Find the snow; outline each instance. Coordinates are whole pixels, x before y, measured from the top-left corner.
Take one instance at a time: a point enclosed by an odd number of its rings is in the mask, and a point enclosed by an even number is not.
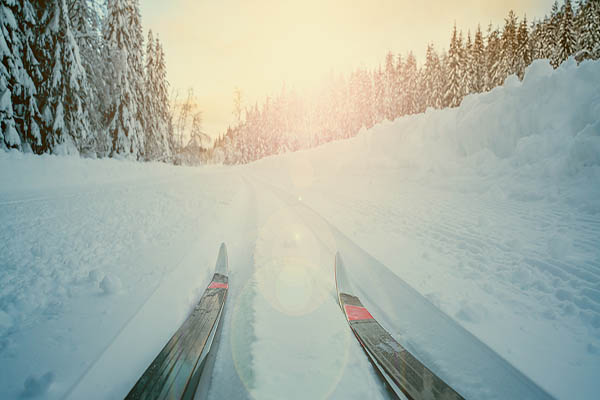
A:
[[[247,166],[190,168],[119,160],[92,160],[61,156],[35,156],[14,152],[0,153],[0,398],[123,398],[187,315],[210,280],[220,243],[227,242],[231,283],[208,398],[388,398],[388,394],[350,331],[336,302],[333,269],[335,251],[341,252],[354,288],[371,313],[402,344],[467,398],[545,398],[532,381],[558,399],[595,399],[600,387],[600,194],[600,62],[567,63],[553,71],[544,60],[531,64],[523,82],[509,78],[504,86],[484,94],[468,96],[457,109],[437,110],[382,123],[350,140],[331,143],[312,150],[267,158]]]
[[[100,289],[106,294],[114,294],[119,292],[122,288],[122,284],[120,280],[117,276],[111,275],[106,275],[102,280],[99,285]]]

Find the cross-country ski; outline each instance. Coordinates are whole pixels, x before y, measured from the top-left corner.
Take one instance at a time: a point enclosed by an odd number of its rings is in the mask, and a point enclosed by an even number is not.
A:
[[[439,378],[404,348],[378,323],[355,295],[347,276],[340,253],[336,253],[335,260],[335,271],[336,289],[340,307],[344,313],[350,327],[371,361],[399,399],[420,400],[433,400],[444,399],[463,400],[463,397]]]
[[[206,290],[190,315],[157,356],[126,397],[128,399],[193,399],[197,390],[203,374],[210,375],[211,371],[204,371],[206,359],[211,351],[216,351],[212,346],[220,321],[228,290],[228,262],[226,246],[223,242],[220,247],[213,277]]]

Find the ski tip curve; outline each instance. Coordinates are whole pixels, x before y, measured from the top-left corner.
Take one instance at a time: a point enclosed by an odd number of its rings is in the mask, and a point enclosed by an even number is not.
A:
[[[353,289],[350,283],[347,275],[346,268],[341,255],[339,251],[335,255],[335,280],[338,297],[340,293],[353,294]]]
[[[226,245],[223,241],[220,246],[217,260],[215,268],[215,273],[219,273],[223,275],[228,275],[228,258]]]

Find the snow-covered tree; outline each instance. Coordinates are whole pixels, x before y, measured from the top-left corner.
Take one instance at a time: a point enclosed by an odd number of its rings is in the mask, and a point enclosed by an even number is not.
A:
[[[566,0],[561,11],[556,38],[556,45],[552,60],[552,64],[556,67],[558,66],[570,56],[574,54],[576,49],[576,38],[574,24],[573,8],[570,0]]]
[[[517,31],[516,44],[516,48],[515,71],[521,81],[523,79],[526,67],[532,62],[530,44],[528,27],[527,22],[527,18],[525,17],[521,22]]]
[[[396,117],[396,110],[398,109],[399,97],[399,82],[394,63],[394,55],[389,51],[385,58],[384,77],[384,87],[385,91],[384,100],[385,118],[391,121]]]
[[[385,82],[384,73],[380,66],[378,70],[374,71],[373,77],[374,101],[374,117],[376,121],[382,121],[385,117]]]
[[[39,95],[43,124],[43,150],[51,152],[71,152],[80,151],[82,145],[90,134],[88,110],[85,101],[86,74],[81,64],[78,45],[71,29],[66,0],[57,0],[52,2],[45,3],[41,10],[40,25],[42,29],[38,38],[39,42],[38,47],[39,53],[38,60],[43,61],[41,69],[44,80],[39,89]]]
[[[407,57],[403,68],[402,85],[404,91],[403,102],[403,108],[404,114],[409,115],[419,112],[419,100],[418,102],[419,95],[418,90],[419,86],[418,79],[418,73],[416,59],[411,50]]]
[[[516,72],[517,56],[517,33],[518,21],[516,16],[512,10],[510,10],[508,15],[505,19],[505,24],[502,31],[501,40],[501,49],[498,75],[502,83],[506,77],[515,73]]]
[[[486,52],[486,69],[487,73],[486,86],[486,92],[502,84],[505,78],[502,74],[502,69],[499,67],[502,62],[501,54],[502,50],[502,45],[500,37],[500,33],[498,29],[492,29],[490,24],[488,28]]]
[[[580,62],[586,59],[600,59],[600,0],[588,0],[580,5],[577,13],[576,20],[577,31],[578,35],[576,59]]]
[[[155,69],[154,74],[155,88],[153,93],[156,97],[155,101],[157,122],[156,129],[157,147],[162,153],[164,159],[168,159],[172,156],[173,140],[173,136],[172,117],[170,108],[169,91],[169,85],[167,79],[167,72],[164,49],[158,36],[154,45],[154,59]]]
[[[459,105],[462,100],[461,83],[462,78],[461,71],[460,49],[461,45],[459,41],[457,30],[455,24],[453,31],[446,63],[447,82],[446,83],[444,98],[444,107],[455,107]]]
[[[439,57],[432,44],[428,44],[426,52],[426,58],[423,70],[422,80],[423,86],[423,95],[425,98],[425,107],[441,108],[442,100],[443,96],[442,89],[440,85],[441,79],[441,73]]]
[[[486,72],[485,47],[483,36],[480,26],[478,25],[475,35],[472,50],[472,77],[471,79],[472,91],[479,94],[485,90]]]
[[[133,25],[138,21],[139,11],[137,0],[108,0],[107,16],[105,22],[104,37],[109,53],[110,61],[112,68],[110,72],[111,96],[110,101],[108,131],[112,141],[111,156],[117,155],[138,158],[142,157],[144,142],[143,124],[140,115],[143,110],[143,102],[141,95],[143,88],[143,70],[140,49],[143,45],[138,34],[138,27]]]
[[[40,115],[37,102],[37,84],[42,81],[38,62],[34,54],[35,42],[38,36],[36,29],[37,17],[37,10],[29,0],[16,1],[10,0],[1,0],[0,5],[0,57],[2,63],[0,67],[0,122],[2,129],[0,140],[0,147],[17,148],[26,151],[32,150],[38,152],[42,150],[42,141],[40,129]]]
[[[86,73],[87,85],[83,90],[85,94],[83,100],[89,108],[90,128],[93,133],[83,145],[83,152],[88,153],[95,153],[101,156],[107,155],[110,150],[110,141],[106,135],[105,126],[106,122],[105,115],[109,105],[109,64],[103,40],[101,28],[102,23],[98,8],[98,4],[94,1],[86,0],[67,0],[72,31],[79,47],[81,63]]]
[[[473,43],[471,37],[470,30],[467,34],[467,39],[464,45],[465,46],[461,46],[460,58],[461,62],[461,72],[462,76],[461,83],[461,90],[464,96],[474,92],[472,80],[473,80],[474,70],[473,53]]]
[[[22,43],[22,33],[20,30],[15,16],[16,6],[14,1],[6,0],[0,0],[0,115],[0,147],[15,148],[20,148],[22,143],[21,139],[17,131],[13,106],[13,88],[18,84],[20,76],[19,71],[23,69],[20,54]]]

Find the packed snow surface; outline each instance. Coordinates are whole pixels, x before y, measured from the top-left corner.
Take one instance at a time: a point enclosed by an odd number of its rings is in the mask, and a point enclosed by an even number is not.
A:
[[[489,93],[466,97],[460,108],[423,113],[380,124],[350,140],[331,143],[313,150],[271,157],[246,166],[188,168],[110,160],[0,153],[0,398],[122,398],[183,321],[209,283],[221,241],[228,245],[230,286],[209,394],[209,398],[386,398],[390,397],[347,325],[336,302],[333,269],[335,251],[342,252],[354,289],[377,320],[401,343],[463,395],[474,399],[524,398],[536,386],[559,399],[595,399],[600,389],[600,216],[600,62],[566,63],[555,71],[543,60],[530,65],[523,83],[513,77]]]

